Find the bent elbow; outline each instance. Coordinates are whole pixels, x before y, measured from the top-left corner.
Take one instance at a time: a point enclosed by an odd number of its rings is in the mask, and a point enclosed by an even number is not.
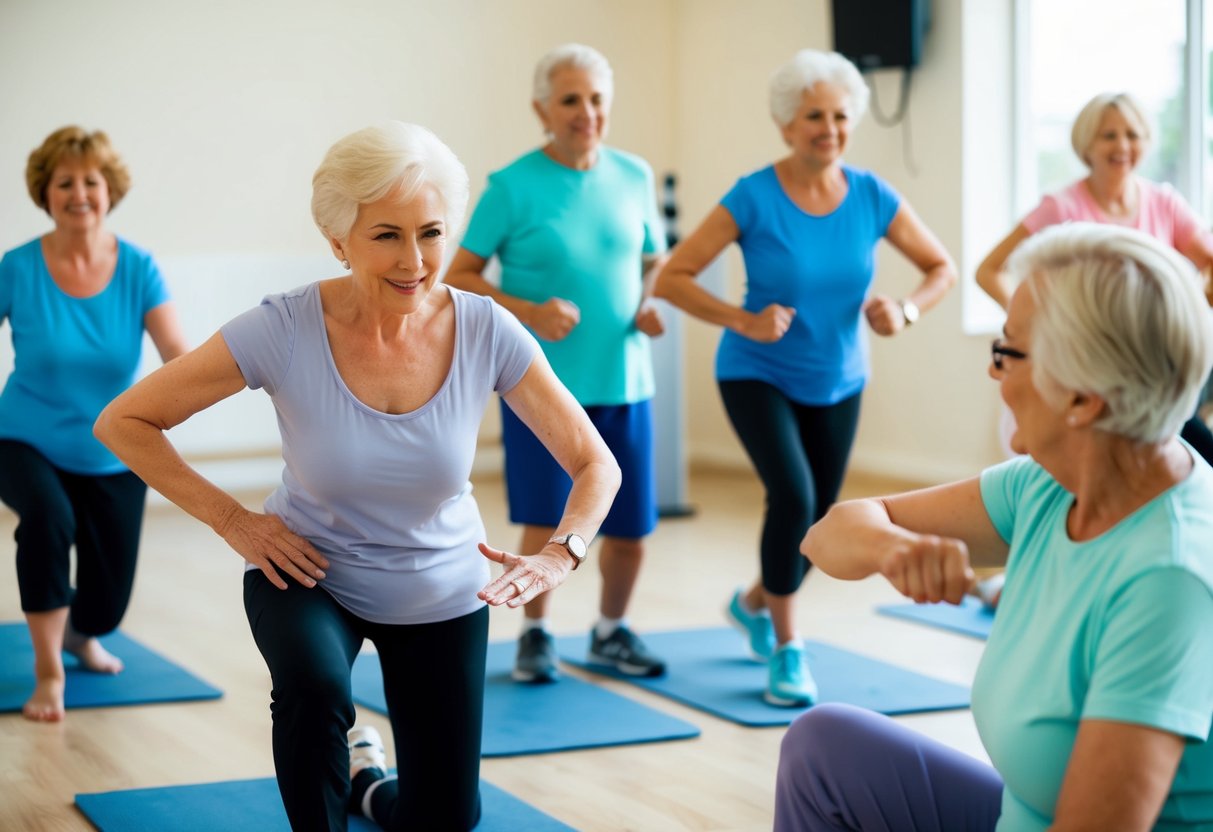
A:
[[[612,494],[617,494],[622,484],[622,473],[621,468],[615,459],[612,457],[609,462],[608,467],[607,474],[609,481],[609,486]]]
[[[102,411],[94,422],[92,431],[95,438],[104,445],[112,450],[111,442],[114,430],[113,425],[114,419],[111,406],[107,406]]]
[[[659,274],[654,282],[653,291],[653,296],[667,301],[671,299],[671,288],[672,278],[664,271]]]

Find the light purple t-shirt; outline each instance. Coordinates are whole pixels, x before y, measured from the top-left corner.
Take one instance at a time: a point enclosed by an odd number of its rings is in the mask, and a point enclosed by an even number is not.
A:
[[[454,303],[456,334],[452,367],[438,392],[420,408],[405,414],[386,414],[366,406],[351,393],[337,371],[328,341],[318,283],[264,298],[262,304],[222,326],[221,332],[250,389],[264,388],[274,403],[280,428],[285,466],[282,483],[264,504],[266,512],[279,516],[290,529],[308,540],[331,561],[321,585],[347,610],[368,621],[391,624],[414,624],[447,620],[470,613],[484,605],[475,594],[489,579],[488,561],[476,549],[485,534],[469,478],[482,414],[491,392],[506,393],[519,382],[539,352],[538,345],[513,316],[490,299],[441,286],[433,291],[449,291]]]
[[[1134,179],[1138,187],[1138,206],[1135,217],[1120,219],[1106,215],[1091,194],[1085,180],[1081,180],[1056,193],[1045,196],[1039,205],[1023,219],[1022,224],[1032,235],[1047,227],[1070,221],[1082,221],[1121,225],[1141,231],[1182,252],[1194,238],[1203,233],[1200,222],[1181,195],[1166,183],[1160,184],[1138,177]]]

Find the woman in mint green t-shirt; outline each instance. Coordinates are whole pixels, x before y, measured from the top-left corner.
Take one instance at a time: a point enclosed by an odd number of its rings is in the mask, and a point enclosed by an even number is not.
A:
[[[959,602],[973,582],[972,564],[1006,564],[1006,588],[973,687],[972,710],[992,768],[881,717],[842,707],[816,707],[795,723],[782,744],[775,829],[868,828],[875,812],[892,828],[1035,830],[1054,829],[1206,829],[1213,825],[1213,747],[1207,742],[1213,713],[1213,470],[1177,436],[1213,363],[1213,330],[1195,272],[1182,256],[1143,232],[1080,222],[1043,231],[1018,250],[1008,266],[1017,281],[1002,339],[994,340],[991,373],[1017,423],[1011,446],[1022,455],[960,483],[885,498],[842,503],[807,534],[802,550],[827,573],[850,580],[880,572],[915,602]],[[856,825],[834,826],[822,819],[827,815]]]
[[[621,466],[623,483],[601,530],[603,541],[598,559],[603,580],[598,619],[591,631],[588,659],[634,676],[660,676],[665,667],[623,620],[644,558],[644,539],[656,526],[656,478],[653,448],[652,401],[655,389],[649,340],[663,333],[661,317],[650,301],[651,279],[664,257],[665,243],[657,210],[652,170],[643,159],[603,144],[613,96],[613,76],[608,60],[591,47],[567,43],[548,52],[535,69],[532,105],[549,141],[491,175],[445,280],[450,286],[490,296],[513,313],[537,338],[554,371],[586,411]],[[501,411],[507,493],[511,521],[525,526],[520,549],[533,552],[552,538],[571,483],[544,446],[503,403]],[[527,605],[513,676],[521,682],[551,682],[557,678],[554,642],[546,628],[547,593]],[[501,262],[500,286],[488,282],[482,274],[493,256]]]

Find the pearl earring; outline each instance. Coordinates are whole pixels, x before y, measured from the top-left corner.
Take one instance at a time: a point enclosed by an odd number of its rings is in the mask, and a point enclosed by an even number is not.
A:
[[[342,259],[341,262],[343,268],[349,271],[350,267],[350,262],[346,259]]]

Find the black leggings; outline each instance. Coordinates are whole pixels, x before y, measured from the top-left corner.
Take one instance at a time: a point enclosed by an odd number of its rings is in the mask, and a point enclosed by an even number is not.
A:
[[[245,608],[255,640],[272,676],[273,750],[278,786],[293,830],[346,830],[350,787],[347,733],[355,721],[350,679],[353,662],[366,637],[376,645],[383,671],[385,696],[395,742],[399,780],[384,783],[373,795],[375,821],[386,830],[470,830],[480,819],[479,774],[488,624],[488,607],[449,621],[412,625],[386,625],[366,621],[345,610],[322,588],[307,589],[287,576],[288,590],[277,590],[260,571],[247,571],[244,580]]]
[[[0,498],[20,519],[15,533],[17,572],[22,611],[36,613],[70,607],[71,627],[87,636],[104,635],[118,626],[126,611],[133,586],[147,487],[133,472],[99,476],[73,474],[54,467],[39,451],[21,442],[0,439]],[[76,589],[72,590],[70,552],[74,543],[77,552]]]
[[[809,406],[792,401],[772,385],[758,381],[719,381],[719,387],[726,411],[766,490],[766,510],[760,548],[762,585],[771,594],[785,596],[797,592],[811,564],[798,551],[808,527],[823,516],[836,499],[843,480],[858,421],[862,393],[830,406]]]

